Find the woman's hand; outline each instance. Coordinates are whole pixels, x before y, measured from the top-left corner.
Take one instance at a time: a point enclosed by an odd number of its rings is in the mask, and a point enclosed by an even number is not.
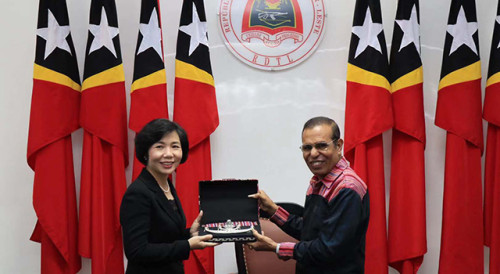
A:
[[[196,236],[198,236],[199,226],[200,228],[200,222],[203,215],[203,211],[200,211],[198,216],[197,217],[193,222],[190,228],[190,233],[191,237]]]
[[[209,234],[210,235],[198,236],[194,236],[189,239],[188,240],[190,247],[191,250],[198,249],[203,249],[207,247],[213,247],[219,245],[219,243],[205,242],[213,238],[213,236]]]
[[[259,190],[258,193],[248,195],[248,197],[258,199],[260,208],[271,216],[275,215],[274,214],[278,209],[278,207],[269,197],[263,190]]]

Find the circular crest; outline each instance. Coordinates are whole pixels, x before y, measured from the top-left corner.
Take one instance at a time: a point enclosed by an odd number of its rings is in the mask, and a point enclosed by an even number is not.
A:
[[[292,67],[303,61],[313,53],[319,44],[324,33],[326,14],[323,0],[220,0],[218,13],[219,17],[219,27],[228,49],[240,60],[246,64],[259,69],[268,70],[280,70]]]

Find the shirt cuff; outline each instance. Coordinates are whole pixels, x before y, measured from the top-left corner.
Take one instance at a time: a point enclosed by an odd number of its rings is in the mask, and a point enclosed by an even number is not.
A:
[[[284,242],[279,244],[278,251],[277,253],[280,258],[292,258],[295,245],[295,243],[289,242]]]
[[[275,223],[279,226],[281,226],[288,220],[289,214],[288,212],[281,207],[278,207],[278,209],[270,219],[271,221]]]

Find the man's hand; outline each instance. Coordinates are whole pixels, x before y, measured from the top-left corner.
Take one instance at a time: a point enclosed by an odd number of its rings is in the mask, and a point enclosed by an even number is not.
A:
[[[209,235],[211,234],[207,235],[201,236],[196,236],[192,237],[189,239],[188,240],[190,247],[191,250],[198,249],[203,249],[207,247],[213,247],[218,245],[221,243],[205,242],[213,238],[213,235]]]
[[[200,211],[198,216],[197,217],[193,222],[190,228],[190,233],[191,237],[196,236],[198,236],[199,226],[200,228],[200,222],[203,215],[203,211]]]
[[[258,251],[270,251],[275,252],[276,250],[277,244],[275,241],[268,237],[260,234],[254,229],[252,231],[255,238],[256,238],[256,242],[248,243],[247,244],[250,249]]]
[[[258,193],[248,195],[248,197],[258,199],[260,208],[271,216],[278,210],[278,207],[269,197],[263,190],[259,190]]]

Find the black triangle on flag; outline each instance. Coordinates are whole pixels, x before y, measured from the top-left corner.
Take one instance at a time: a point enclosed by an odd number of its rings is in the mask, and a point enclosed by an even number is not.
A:
[[[80,84],[80,78],[77,63],[76,55],[73,42],[70,31],[69,20],[66,1],[41,0],[39,7],[37,29],[37,34],[35,60],[35,64],[65,75],[78,84]],[[63,39],[59,38],[62,34]]]
[[[445,41],[441,74],[441,79],[452,72],[465,67],[479,61],[479,56],[478,27],[477,22],[475,0],[468,0],[458,1],[454,0],[451,4],[449,13],[447,31]]]
[[[206,34],[207,26],[204,4],[202,0],[183,0],[182,12],[180,20],[176,51],[176,59],[183,62],[194,65],[196,67],[212,75],[208,44],[208,34]],[[205,35],[199,35],[199,32],[195,32],[196,28],[205,28]]]
[[[381,13],[380,2],[376,0],[358,0],[356,3],[354,16],[352,33],[349,52],[348,61],[351,64],[361,68],[381,75],[387,78],[388,72],[388,57],[385,38],[383,30]],[[377,39],[374,39],[369,35],[376,35]]]
[[[490,60],[488,68],[488,78],[489,78],[500,71],[500,5],[499,3],[497,10],[497,16],[495,17],[495,21],[493,34],[491,47],[490,54]]]
[[[390,74],[389,78],[391,83],[410,72],[422,66],[419,27],[420,18],[419,7],[419,0],[413,0],[403,1],[399,0],[398,5],[391,47],[390,62]]]
[[[163,57],[163,50],[161,28],[160,10],[157,0],[142,0],[141,5],[141,9],[139,31],[137,44],[135,53],[136,57],[135,57],[133,81],[137,80],[150,74],[165,68]]]
[[[91,76],[108,69],[122,64],[121,50],[120,47],[118,23],[117,18],[116,5],[114,0],[92,0],[90,9],[89,30],[86,51],[86,55],[84,69],[84,80]]]

